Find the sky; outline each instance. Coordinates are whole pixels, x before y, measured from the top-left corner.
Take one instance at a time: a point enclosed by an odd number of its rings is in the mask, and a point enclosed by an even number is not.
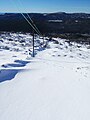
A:
[[[12,12],[17,13],[21,12],[36,13],[46,13],[57,12],[61,12],[74,13],[79,12],[90,13],[90,0],[0,0],[0,13],[4,13],[7,12],[14,13]]]

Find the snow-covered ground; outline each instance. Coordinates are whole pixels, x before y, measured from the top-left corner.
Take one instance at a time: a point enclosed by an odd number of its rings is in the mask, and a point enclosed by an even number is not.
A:
[[[36,47],[36,54],[35,58],[32,58],[30,54],[31,54],[32,48],[32,38],[30,34],[14,33],[5,33],[0,35],[0,120],[90,120],[90,46],[88,45],[83,45],[76,43],[70,43],[70,44],[65,40],[58,38],[54,38],[54,40],[52,41],[47,42],[47,45],[45,49],[40,47]],[[35,46],[38,46],[40,42],[43,42],[43,39],[37,36],[35,42]]]

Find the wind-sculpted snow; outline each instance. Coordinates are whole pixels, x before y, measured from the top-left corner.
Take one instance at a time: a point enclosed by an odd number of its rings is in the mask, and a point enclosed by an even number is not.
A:
[[[0,71],[0,82],[3,82],[8,80],[12,80],[15,76],[20,70],[19,69],[15,70],[17,69],[13,70],[15,69],[3,69],[1,70]]]
[[[0,44],[1,48],[0,49],[0,101],[0,120],[90,120],[90,45],[82,44],[68,41],[68,40],[57,38],[52,38],[54,39],[49,41],[49,38],[45,38],[43,48],[37,45],[36,45],[35,50],[35,54],[36,52],[35,58],[31,58],[32,52],[32,48],[31,41],[28,46],[26,42],[24,44],[22,48],[20,41],[17,45],[14,40],[9,41],[5,39],[7,38],[8,40],[8,34],[7,36],[6,32],[1,40],[2,44]],[[30,34],[23,34],[19,33],[19,37],[18,39],[18,34],[13,33],[13,35],[11,32],[11,37],[14,37],[19,41],[24,38],[25,38],[25,42],[28,41],[28,37],[31,37]],[[35,44],[41,44],[42,38],[35,37],[37,42]],[[8,47],[9,47],[9,49],[5,49],[4,45]],[[17,48],[18,50],[15,49]]]
[[[26,60],[28,59],[28,56],[32,55],[32,37],[29,33],[25,34],[20,33],[14,34],[16,33],[2,33],[0,36],[0,56],[1,60],[0,63],[1,69],[0,78],[0,82],[2,82],[8,80],[12,80],[21,69],[22,69],[31,61]],[[40,44],[40,40],[38,39],[38,35],[35,42],[35,46],[39,46]],[[40,51],[40,48],[35,48],[39,51]],[[20,70],[18,70],[19,68]]]
[[[27,63],[29,63],[29,61],[17,60],[13,61],[16,62],[11,64],[10,62],[10,64],[2,65],[2,68],[5,68],[3,69],[1,69],[0,74],[0,82],[5,82],[3,81],[11,80],[15,77],[17,73],[23,70],[24,69],[20,69],[19,68],[19,67],[23,67],[26,66]],[[18,69],[15,69],[13,68],[17,67]],[[6,68],[10,68],[8,69],[4,69]],[[12,69],[10,69],[11,67]]]
[[[26,66],[27,63],[29,63],[29,61],[17,60],[13,61],[16,62],[11,64],[10,62],[10,64],[2,65],[3,68],[16,67],[22,67]]]

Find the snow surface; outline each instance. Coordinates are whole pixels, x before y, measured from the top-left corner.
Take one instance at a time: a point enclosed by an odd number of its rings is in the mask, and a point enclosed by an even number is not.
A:
[[[90,46],[88,45],[81,44],[75,43],[70,43],[70,44],[63,39],[57,38],[53,38],[53,41],[51,41],[47,42],[47,45],[45,49],[38,47],[36,49],[36,54],[35,58],[30,57],[30,56],[32,49],[32,37],[27,33],[28,34],[16,33],[4,33],[0,35],[0,120],[90,120]],[[35,44],[37,47],[39,43],[43,41],[43,39],[36,36]]]

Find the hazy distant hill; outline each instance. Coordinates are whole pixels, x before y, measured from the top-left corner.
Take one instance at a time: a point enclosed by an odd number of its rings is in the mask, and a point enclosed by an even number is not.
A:
[[[29,13],[29,14],[35,23],[41,31],[41,32],[46,33],[90,33],[90,14],[82,13],[70,13],[58,12],[56,13]],[[23,31],[28,32],[32,30],[29,26],[24,19],[21,14],[17,13],[16,14],[14,13],[8,13],[2,14],[1,12],[0,17],[0,31]]]

